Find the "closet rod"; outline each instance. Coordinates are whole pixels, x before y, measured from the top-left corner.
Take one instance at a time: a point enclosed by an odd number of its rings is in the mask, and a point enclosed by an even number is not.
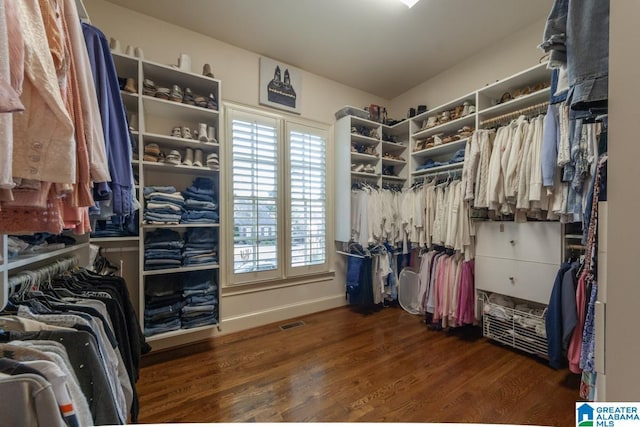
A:
[[[484,126],[488,124],[497,123],[507,120],[508,121],[516,118],[522,115],[528,116],[532,114],[541,114],[545,111],[549,104],[549,100],[541,103],[498,116],[485,120],[481,122],[481,126]]]
[[[74,256],[66,258],[59,259],[52,263],[36,269],[30,270],[25,270],[8,278],[9,292],[9,296],[21,290],[26,286],[38,285],[42,282],[60,274],[78,265],[78,258]]]
[[[341,251],[336,251],[337,254],[345,255],[350,257],[361,258],[365,258],[365,256],[360,255],[356,254],[352,254],[347,252]]]
[[[461,177],[462,173],[461,167],[456,169],[452,169],[448,171],[443,171],[425,174],[414,179],[414,183],[420,183],[424,182],[427,178],[445,178],[443,177],[452,178]]]

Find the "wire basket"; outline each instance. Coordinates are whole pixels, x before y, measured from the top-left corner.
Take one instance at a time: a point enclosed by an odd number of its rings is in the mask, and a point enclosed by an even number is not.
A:
[[[546,333],[545,323],[547,308],[543,305],[508,297],[516,303],[525,303],[532,309],[526,312],[490,300],[490,294],[478,290],[478,294],[483,314],[483,336],[515,348],[548,359],[548,344]]]

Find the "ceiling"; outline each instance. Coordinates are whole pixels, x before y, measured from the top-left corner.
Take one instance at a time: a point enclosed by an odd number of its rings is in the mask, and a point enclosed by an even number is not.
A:
[[[422,0],[410,9],[397,0],[188,0],[178,2],[174,0],[108,0],[116,4],[197,32],[236,46],[387,99],[392,99],[516,31],[545,18],[551,9],[554,0]]]

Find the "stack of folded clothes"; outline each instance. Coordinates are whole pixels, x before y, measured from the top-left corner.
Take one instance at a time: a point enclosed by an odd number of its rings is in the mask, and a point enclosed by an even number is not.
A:
[[[182,266],[182,249],[186,243],[181,239],[180,234],[176,231],[168,229],[155,229],[157,230],[147,232],[145,237],[144,268],[146,270],[168,269]]]
[[[148,336],[180,329],[182,324],[181,317],[181,311],[184,305],[182,290],[182,283],[180,282],[179,275],[171,275],[169,276],[160,276],[149,278],[145,288],[144,334]]]
[[[218,260],[217,247],[217,231],[213,228],[203,228],[197,227],[188,229],[185,235],[185,243],[182,255],[183,265],[188,266],[208,264],[217,264]]]
[[[202,223],[219,223],[219,216],[217,211],[218,205],[213,182],[210,178],[197,177],[191,186],[186,189],[182,194],[185,200],[185,209],[182,214],[181,223],[185,224]]]
[[[146,224],[179,224],[181,219],[185,204],[184,197],[172,186],[154,186],[150,187],[145,187],[143,192],[146,203],[146,207],[143,219]]]
[[[183,305],[181,309],[182,328],[188,329],[217,323],[218,309],[218,299],[217,294],[218,288],[215,277],[211,271],[198,271],[184,274],[183,291]]]

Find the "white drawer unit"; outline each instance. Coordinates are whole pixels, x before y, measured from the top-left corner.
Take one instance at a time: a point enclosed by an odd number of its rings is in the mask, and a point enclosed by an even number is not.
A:
[[[515,223],[509,222],[485,222],[477,224],[477,241],[476,252],[477,256],[500,258],[551,264],[558,264],[562,258],[561,251],[561,223],[543,222]]]
[[[499,258],[493,258],[481,256],[476,256],[476,287],[479,289],[525,300],[548,304],[555,278],[559,268],[558,264],[541,263]]]
[[[499,293],[504,295],[541,303],[548,304],[555,278],[561,262],[562,237],[561,224],[553,222],[514,223],[510,222],[487,222],[477,224],[476,273],[476,289]]]

